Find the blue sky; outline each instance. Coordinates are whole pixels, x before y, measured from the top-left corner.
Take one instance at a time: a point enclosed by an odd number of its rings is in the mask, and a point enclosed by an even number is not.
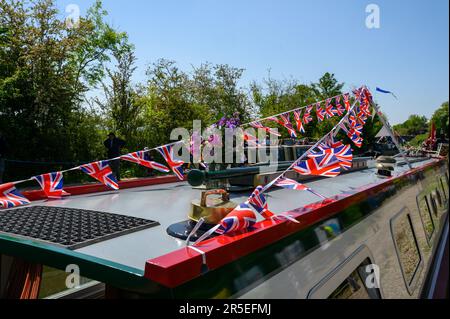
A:
[[[399,97],[398,101],[387,95],[374,95],[393,124],[403,122],[411,114],[430,116],[443,102],[448,100],[449,90],[449,0],[418,1],[410,0],[271,0],[176,0],[161,1],[138,0],[104,0],[104,7],[109,13],[109,22],[119,29],[128,32],[131,41],[135,46],[139,64],[134,81],[144,81],[146,66],[160,58],[175,60],[181,68],[187,71],[203,62],[225,63],[246,69],[241,85],[245,86],[253,80],[260,81],[267,76],[269,68],[273,78],[282,79],[295,78],[304,83],[315,82],[326,72],[331,72],[349,88],[365,84],[374,91],[376,86],[393,91]],[[373,3],[380,7],[380,29],[370,29],[366,28],[366,6]],[[58,0],[58,6],[64,11],[66,4],[78,4],[83,13],[94,1]]]

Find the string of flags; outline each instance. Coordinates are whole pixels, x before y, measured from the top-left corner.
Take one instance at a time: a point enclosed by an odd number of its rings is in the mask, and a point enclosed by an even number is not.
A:
[[[197,245],[214,233],[223,234],[246,231],[252,228],[256,219],[256,212],[266,220],[274,220],[282,218],[298,223],[295,219],[288,215],[277,215],[270,211],[268,203],[264,193],[273,186],[300,191],[307,191],[325,200],[326,197],[307,186],[291,179],[286,178],[285,174],[292,170],[302,175],[310,175],[334,178],[352,167],[353,153],[351,146],[340,141],[335,141],[334,138],[341,129],[345,132],[356,147],[361,147],[362,140],[361,136],[363,128],[370,113],[370,107],[373,100],[370,92],[365,86],[353,91],[355,101],[352,107],[349,94],[343,94],[344,108],[340,103],[341,98],[335,98],[336,104],[335,109],[331,104],[331,100],[327,99],[325,109],[321,108],[321,103],[316,104],[318,119],[335,116],[344,110],[348,112],[333,129],[296,161],[284,172],[273,181],[265,187],[259,185],[246,202],[241,204],[221,221],[220,223],[203,234],[193,245]],[[290,131],[291,129],[283,114],[283,118],[280,122]],[[296,120],[301,117],[296,109],[294,113]],[[307,110],[307,114],[313,109],[310,105]],[[271,116],[270,121],[279,121]]]
[[[90,163],[64,171],[49,173],[33,177],[27,180],[0,185],[0,208],[10,208],[25,205],[30,202],[14,186],[20,183],[34,180],[38,182],[48,199],[58,199],[71,195],[63,190],[63,173],[75,170],[80,170],[113,190],[119,190],[119,184],[109,165],[110,161],[121,160],[130,162],[165,173],[172,171],[180,180],[184,180],[183,161],[175,159],[173,146],[184,141],[174,143],[162,146],[149,150],[135,152],[112,159]],[[373,97],[367,88],[363,87],[352,91],[355,101],[355,107],[351,108],[351,93],[345,93],[316,103],[316,114],[319,122],[332,117],[345,115],[339,123],[338,128],[344,131],[356,147],[361,147],[363,142],[362,130],[368,118],[372,115],[370,111],[370,104]],[[299,174],[332,177],[338,176],[342,170],[351,167],[352,155],[351,147],[340,142],[336,145],[331,137],[317,148],[317,152],[311,152],[306,160],[297,162],[292,168]],[[269,134],[281,136],[277,131],[262,124],[263,121],[273,121],[287,129],[292,139],[305,132],[305,126],[313,121],[312,112],[314,108],[314,104],[300,108],[247,124],[254,128],[263,130]],[[166,162],[167,166],[147,159],[145,154],[153,149],[159,152]],[[249,145],[258,147],[263,144],[254,136],[245,131],[244,139]],[[256,202],[249,202],[250,206],[267,218],[274,218],[275,214],[263,208],[258,210]],[[253,196],[253,201],[265,199],[262,191],[259,196]],[[309,191],[320,197],[324,197],[305,186],[305,190]],[[302,190],[302,185],[294,185],[292,189]],[[295,121],[291,123],[291,114],[293,113]]]
[[[154,169],[161,172],[168,173],[171,169],[180,180],[184,180],[183,163],[185,162],[174,159],[173,148],[174,145],[180,142],[162,146],[152,149],[159,152],[167,162],[168,167],[162,164],[152,161],[146,159],[145,155],[149,150],[136,152],[124,155],[114,159],[95,162],[79,166],[65,171],[49,173],[33,177],[27,180],[0,185],[0,209],[12,208],[29,204],[31,202],[16,189],[15,185],[20,183],[34,180],[38,183],[48,199],[60,199],[71,195],[63,190],[63,173],[75,170],[80,170],[94,179],[113,190],[119,190],[119,184],[108,162],[116,160],[122,160],[135,163],[144,167]]]

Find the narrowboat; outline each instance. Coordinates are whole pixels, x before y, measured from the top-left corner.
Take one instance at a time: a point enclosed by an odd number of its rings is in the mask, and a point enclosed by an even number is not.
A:
[[[180,181],[174,176],[161,176],[120,182],[121,190],[112,192],[102,185],[71,186],[64,189],[73,196],[62,199],[48,201],[42,191],[29,191],[24,194],[32,201],[30,205],[0,211],[0,297],[5,298],[89,299],[106,298],[191,299],[215,298],[276,299],[318,299],[327,298],[350,299],[448,298],[448,208],[449,192],[448,159],[426,157],[409,159],[395,158],[391,163],[390,174],[380,174],[380,164],[369,158],[354,159],[352,170],[334,178],[310,178],[307,185],[328,198],[322,199],[309,192],[275,188],[266,194],[272,211],[289,215],[291,219],[265,220],[259,217],[252,229],[231,234],[215,235],[194,246],[186,243],[188,235],[193,241],[208,229],[208,223],[192,233],[200,216],[213,216],[244,202],[251,195],[252,187],[270,182],[273,173],[262,172],[256,167],[237,168],[211,173],[192,170],[186,180]],[[301,181],[303,177],[293,172],[289,177]]]

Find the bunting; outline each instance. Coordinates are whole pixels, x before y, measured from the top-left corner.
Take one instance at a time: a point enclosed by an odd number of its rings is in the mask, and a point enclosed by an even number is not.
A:
[[[348,133],[348,137],[349,137],[356,147],[361,148],[363,144],[363,138],[362,138],[356,133],[354,129],[351,129]]]
[[[250,123],[250,127],[251,126],[256,129],[261,129],[272,135],[278,136],[282,136],[276,131],[274,131],[274,130],[263,125],[259,122],[252,122],[254,123]]]
[[[285,113],[285,114],[280,115],[282,124],[288,131],[291,138],[297,138],[297,135],[291,123],[289,113]]]
[[[326,199],[326,197],[317,192],[316,192],[307,186],[298,182],[294,180],[283,177],[278,180],[275,184],[275,186],[287,189],[303,191],[307,191],[323,199]]]
[[[349,92],[315,104],[318,121],[322,122],[326,118],[331,118],[337,115],[342,116],[347,112],[346,117],[336,126],[343,130],[354,144],[358,147],[362,146],[363,140],[361,136],[363,128],[368,118],[372,115],[370,107],[374,97],[366,87],[352,91],[358,104],[351,105]],[[317,149],[309,153],[307,160],[300,161],[290,168],[303,175],[310,175],[334,177],[340,174],[341,170],[350,169],[353,157],[350,145],[345,145],[341,141],[335,142],[330,134]],[[119,159],[131,162],[166,173],[172,170],[180,180],[184,180],[183,161],[175,160],[173,152],[173,144],[155,148],[164,158],[170,168],[145,158],[145,150],[121,156]],[[291,137],[297,137],[297,133],[291,120],[290,113],[294,113],[295,121],[295,127],[299,133],[305,133],[305,126],[314,120],[310,114],[314,108],[314,104],[307,106],[302,116],[302,108],[267,119],[274,121],[287,129]],[[79,169],[112,189],[119,189],[118,183],[108,164],[110,160],[105,160],[84,165],[69,170]],[[71,195],[63,191],[63,172],[56,172],[33,177],[29,180],[36,179],[48,198],[60,198],[66,195]],[[273,219],[275,215],[269,210],[266,198],[264,194],[265,188],[258,186],[250,197],[247,203],[239,206],[237,212],[241,211],[245,212],[253,209],[267,219]],[[0,186],[0,206],[9,208],[30,203],[27,199],[17,191],[13,183]],[[309,187],[288,179],[280,178],[274,185],[287,188],[310,191]],[[282,135],[257,121],[250,124],[254,128],[263,130],[270,134],[280,136]],[[244,140],[253,145],[261,145],[256,137],[244,132]],[[235,229],[233,225],[225,227],[223,223],[224,229]],[[240,223],[249,226],[252,221],[246,222]],[[326,107],[321,107],[324,102]],[[346,125],[350,124],[350,130]]]
[[[306,133],[305,129],[303,125],[302,118],[302,114],[301,110],[295,110],[294,113],[295,120],[297,125],[297,131],[303,134],[305,134]]]
[[[170,170],[165,166],[156,162],[148,160],[145,156],[146,152],[144,151],[139,151],[137,152],[136,152],[121,156],[121,159],[127,161],[135,163],[148,168],[156,170],[161,172],[168,173]]]
[[[350,95],[349,93],[346,93],[343,95],[345,108],[347,112],[350,111],[351,108]]]
[[[263,187],[262,186],[258,186],[252,194],[249,199],[248,202],[258,213],[266,219],[271,219],[274,215],[268,208],[268,204],[265,196],[262,191]]]
[[[311,105],[307,107],[306,106],[306,110],[303,116],[303,124],[307,125],[308,124],[313,121],[313,119],[311,113],[313,109],[313,106]]]
[[[311,175],[315,176],[334,177],[338,176],[341,173],[339,161],[334,161],[322,167],[319,163],[323,161],[324,158],[318,157],[316,158],[311,158],[305,161],[302,161],[295,166],[294,170],[301,175]]]
[[[113,174],[108,161],[100,161],[98,162],[92,163],[81,166],[80,168],[83,172],[87,174],[93,178],[99,181],[103,184],[115,190],[119,190],[119,186],[115,176]]]
[[[337,113],[337,112],[334,108],[334,107],[331,102],[332,99],[330,98],[326,100],[326,104],[325,113],[327,117],[327,118],[331,118],[335,116]]]
[[[63,174],[60,172],[54,172],[56,173],[51,173],[33,177],[40,185],[42,189],[48,198],[55,199],[59,199],[65,196],[71,195],[63,190]]]
[[[258,138],[257,138],[251,134],[245,131],[244,132],[243,138],[248,144],[248,145],[252,146],[256,146],[257,147],[261,146],[260,142],[259,142]]]
[[[241,204],[230,213],[224,218],[223,218],[219,224],[220,225],[215,232],[221,235],[235,232],[248,230],[250,228],[256,223],[256,217],[254,213],[251,209],[247,204]]]
[[[318,102],[316,105],[316,112],[319,123],[320,122],[324,121],[326,113],[325,112],[321,105],[321,102]]]
[[[308,156],[311,158],[320,158],[321,160],[319,164],[320,166],[329,165],[338,160],[342,169],[347,170],[352,168],[352,162],[353,158],[352,151],[350,145],[345,145],[341,142],[336,143],[332,142],[331,144],[322,144],[318,147],[319,151],[313,152]]]
[[[342,106],[341,101],[341,96],[337,96],[336,98],[335,96],[336,111],[338,116],[343,116],[346,110],[344,106]]]
[[[167,146],[163,146],[157,149],[157,150],[163,157],[171,169],[180,180],[184,180],[184,172],[182,167],[184,164],[184,162],[179,160],[175,160],[174,158],[173,149],[173,145],[169,145]]]
[[[6,184],[0,185],[0,208],[4,209],[17,207],[29,204],[31,202],[17,190],[14,184],[15,183],[8,183]]]

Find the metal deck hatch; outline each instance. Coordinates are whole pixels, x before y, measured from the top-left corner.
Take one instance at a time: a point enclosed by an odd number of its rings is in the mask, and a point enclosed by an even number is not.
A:
[[[24,208],[2,211],[0,213],[0,233],[31,239],[64,247],[73,250],[88,246],[92,244],[96,243],[138,231],[160,225],[158,222],[139,218],[103,212],[79,209],[55,207],[34,206]]]

